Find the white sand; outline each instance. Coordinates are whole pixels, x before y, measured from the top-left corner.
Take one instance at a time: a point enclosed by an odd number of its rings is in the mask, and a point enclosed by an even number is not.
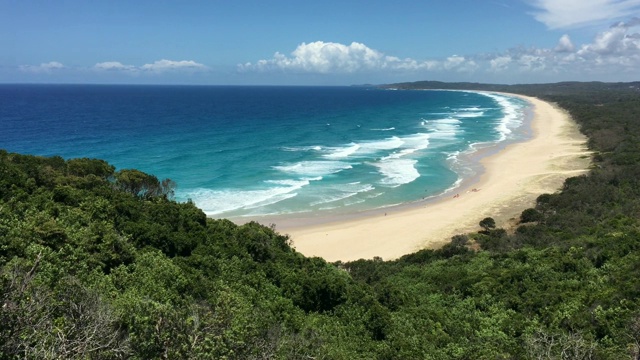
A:
[[[417,207],[386,211],[344,221],[336,221],[311,225],[298,222],[276,224],[278,232],[290,235],[296,249],[307,256],[319,256],[329,261],[367,259],[378,256],[387,261],[426,248],[437,248],[448,242],[453,235],[477,231],[479,221],[486,217],[494,218],[498,227],[509,227],[523,210],[535,206],[535,200],[540,194],[558,192],[566,178],[585,173],[590,163],[590,157],[585,145],[586,140],[567,113],[551,104],[531,97],[522,97],[533,104],[534,115],[531,123],[533,135],[530,140],[512,144],[495,154],[481,159],[484,171],[477,181],[455,191],[451,196]],[[460,196],[454,198],[456,192]]]

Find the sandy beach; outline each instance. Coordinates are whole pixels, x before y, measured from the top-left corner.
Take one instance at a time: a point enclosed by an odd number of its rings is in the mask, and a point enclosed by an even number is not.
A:
[[[386,210],[342,220],[315,223],[289,222],[276,223],[276,228],[280,233],[289,234],[297,251],[307,256],[318,256],[330,261],[347,261],[377,257],[389,260],[426,248],[437,248],[448,242],[453,235],[477,231],[479,221],[486,217],[494,218],[498,227],[511,227],[522,211],[535,205],[535,200],[540,194],[558,192],[566,178],[585,173],[590,163],[590,157],[585,145],[586,139],[579,131],[577,125],[566,112],[549,103],[534,98],[521,96],[533,105],[532,136],[529,140],[508,145],[503,149],[480,160],[483,170],[480,176],[437,200],[412,206]]]

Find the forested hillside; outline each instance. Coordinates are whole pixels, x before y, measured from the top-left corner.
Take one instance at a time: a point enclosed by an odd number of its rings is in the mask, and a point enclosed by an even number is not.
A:
[[[640,359],[640,96],[637,84],[571,83],[512,86],[428,83],[395,84],[396,88],[458,88],[518,92],[555,102],[571,113],[589,139],[589,147],[595,152],[593,169],[586,175],[568,179],[559,194],[541,194],[535,206],[522,213],[520,226],[513,231],[493,228],[489,220],[479,233],[458,235],[442,249],[421,251],[394,261],[369,260],[332,264],[297,253],[286,236],[254,223],[238,226],[226,220],[210,220],[193,204],[172,202],[173,183],[135,170],[118,170],[102,160],[49,158],[0,152],[0,359],[13,359],[505,359]]]

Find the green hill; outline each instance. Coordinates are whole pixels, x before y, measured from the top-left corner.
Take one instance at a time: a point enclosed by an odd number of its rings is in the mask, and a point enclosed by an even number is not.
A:
[[[513,233],[489,227],[478,233],[457,236],[440,250],[424,250],[387,263],[378,259],[332,264],[296,253],[287,237],[255,223],[238,226],[226,220],[210,220],[194,204],[171,201],[174,183],[134,170],[118,170],[102,160],[49,158],[0,152],[0,359],[540,359],[619,359],[640,357],[640,108],[639,84],[567,83],[537,85],[494,85],[421,82],[389,85],[400,89],[447,88],[517,92],[555,102],[571,113],[589,139],[589,148],[595,152],[593,169],[586,175],[568,179],[559,194],[541,194],[535,207],[524,212],[520,226]],[[469,249],[471,241],[481,245],[479,251]]]

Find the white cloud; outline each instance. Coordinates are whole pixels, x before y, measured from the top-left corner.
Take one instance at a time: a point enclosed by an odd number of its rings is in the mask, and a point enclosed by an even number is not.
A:
[[[278,52],[270,59],[238,65],[238,71],[281,72],[323,74],[359,74],[367,76],[389,74],[417,77],[461,73],[468,79],[511,79],[515,76],[520,79],[539,81],[545,76],[549,79],[587,78],[591,75],[617,77],[622,73],[635,72],[640,74],[640,34],[633,32],[636,26],[640,26],[640,19],[634,18],[629,21],[616,23],[608,29],[596,35],[591,43],[580,45],[575,45],[567,34],[561,36],[554,47],[546,48],[516,48],[493,54],[455,55],[440,59],[419,60],[388,55],[360,43],[354,42],[349,45],[320,41],[301,44],[288,56]]]
[[[504,55],[506,56],[499,56],[494,58],[489,61],[490,66],[490,70],[494,72],[498,72],[503,71],[508,68],[509,64],[513,61],[512,57],[508,55]]]
[[[540,71],[546,69],[547,65],[547,61],[548,59],[543,56],[535,54],[523,54],[518,60],[517,62],[523,70],[534,72]]]
[[[578,51],[578,55],[585,56],[597,56],[620,57],[640,55],[640,34],[636,33],[631,33],[631,29],[639,25],[640,22],[636,17],[628,23],[620,22],[612,26],[608,29],[598,34],[593,43],[585,45]]]
[[[161,72],[177,70],[205,70],[208,68],[204,65],[191,60],[187,60],[177,61],[162,59],[153,63],[144,65],[139,68],[144,71]]]
[[[474,60],[466,58],[462,56],[454,55],[449,57],[444,61],[443,66],[444,70],[454,70],[460,72],[472,72],[478,68],[478,64]]]
[[[302,73],[337,74],[350,74],[355,73],[383,71],[405,72],[450,70],[460,72],[472,72],[478,68],[478,64],[472,59],[454,55],[443,60],[432,59],[421,61],[409,58],[402,58],[387,55],[377,50],[372,49],[361,43],[353,42],[349,45],[331,42],[316,41],[311,43],[301,43],[289,56],[276,52],[273,58],[252,63],[238,64],[238,70],[243,72],[250,71],[286,71]]]
[[[98,63],[94,65],[94,69],[98,70],[113,71],[135,71],[138,69],[134,66],[130,65],[125,65],[119,62],[115,61],[108,61],[110,62],[106,62]]]
[[[575,48],[571,41],[570,37],[569,36],[565,34],[560,39],[555,49],[553,49],[557,52],[573,52]]]
[[[276,52],[272,59],[260,60],[255,63],[247,63],[238,65],[239,71],[270,71],[277,70],[308,73],[318,73],[322,74],[333,73],[351,73],[382,70],[407,70],[430,69],[437,67],[438,63],[433,61],[419,62],[410,58],[402,59],[392,56],[388,56],[361,43],[353,42],[349,45],[331,42],[316,41],[311,43],[301,43],[289,56]]]
[[[349,46],[337,43],[317,41],[308,44],[303,42],[291,53],[292,57],[288,57],[278,52],[276,52],[273,58],[269,60],[260,60],[255,65],[249,64],[241,65],[244,69],[267,70],[277,69],[316,73],[327,73],[332,72],[349,73],[368,68],[379,67],[384,55],[377,51],[369,48],[362,44],[354,42]]]
[[[56,70],[64,69],[66,67],[62,63],[53,61],[46,63],[42,63],[39,65],[23,65],[19,66],[20,70],[25,72],[40,73],[49,73]]]
[[[209,69],[204,65],[191,60],[187,60],[177,61],[162,59],[149,64],[145,64],[141,66],[127,65],[117,61],[110,61],[98,63],[93,66],[93,69],[99,71],[114,71],[133,73],[147,72],[150,73],[162,73],[170,71],[201,71]]]
[[[319,41],[299,44],[288,56],[277,51],[272,58],[238,65],[239,72],[285,72],[293,74],[348,75],[352,78],[375,80],[379,78],[424,78],[463,79],[469,81],[535,81],[577,79],[598,79],[619,81],[640,76],[640,18],[633,18],[624,22],[618,22],[594,36],[593,40],[585,44],[575,44],[567,34],[561,36],[556,44],[546,48],[515,48],[491,54],[459,55],[421,60],[390,55],[356,42],[346,44]],[[209,71],[208,67],[192,60],[179,61],[163,59],[142,65],[131,65],[116,61],[97,62],[92,68],[69,68],[56,61],[35,65],[24,65],[19,67],[20,71],[46,74],[63,70],[68,73],[74,70],[125,74],[132,76],[190,73]]]
[[[603,22],[632,16],[636,14],[640,11],[640,0],[530,0],[531,5],[537,9],[533,14],[535,19],[543,23],[549,28],[554,29],[586,26]]]
[[[580,48],[575,54],[578,60],[582,61],[583,64],[588,64],[588,71],[601,72],[606,69],[611,69],[619,73],[633,73],[638,74],[640,67],[640,34],[636,32],[634,33],[632,29],[640,25],[640,22],[636,17],[627,23],[621,22],[615,24],[608,29],[598,34],[592,43],[583,45]]]
[[[464,64],[465,60],[465,58],[461,56],[455,55],[448,57],[444,63],[444,68],[448,70],[450,70],[460,66]]]
[[[592,74],[602,75],[607,73],[611,77],[618,77],[622,73],[639,73],[640,67],[640,34],[633,30],[640,25],[640,19],[634,18],[627,22],[618,22],[595,36],[592,42],[578,46],[574,45],[568,35],[563,35],[559,40],[557,45],[553,49],[537,48],[522,48],[512,49],[502,53],[495,54],[486,58],[488,72],[498,72],[539,73],[543,70],[547,72],[559,74],[571,74],[585,76]]]

